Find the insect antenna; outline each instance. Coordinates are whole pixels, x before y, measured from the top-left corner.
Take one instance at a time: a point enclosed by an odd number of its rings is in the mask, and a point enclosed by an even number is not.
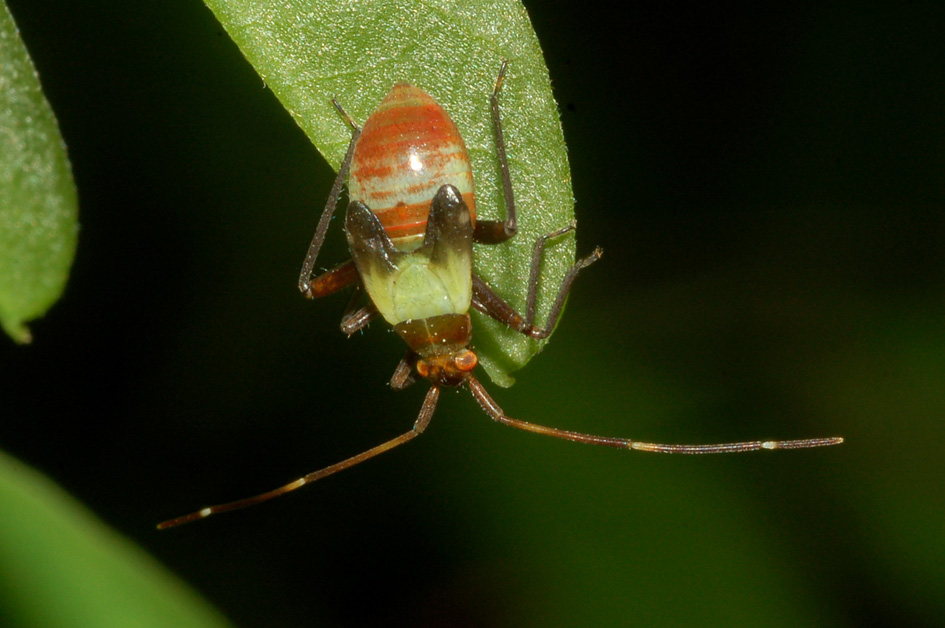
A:
[[[536,424],[508,417],[478,381],[470,375],[466,381],[473,396],[486,413],[495,421],[512,427],[565,440],[609,447],[661,453],[684,454],[708,454],[735,453],[761,450],[790,449],[801,449],[837,445],[843,443],[843,438],[839,437],[816,438],[784,441],[753,441],[730,443],[695,445],[651,443],[624,438],[607,437],[565,430]]]
[[[254,496],[222,504],[207,507],[195,512],[162,522],[157,525],[159,531],[203,519],[212,515],[249,507],[275,498],[295,490],[323,478],[356,465],[411,440],[423,432],[432,418],[439,396],[439,387],[432,386],[426,396],[418,416],[411,430],[397,437],[345,460],[306,475],[276,489]]]

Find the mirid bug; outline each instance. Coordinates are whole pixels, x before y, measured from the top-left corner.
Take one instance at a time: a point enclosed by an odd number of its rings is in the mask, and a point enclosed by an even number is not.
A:
[[[537,239],[533,249],[525,310],[523,317],[472,272],[473,244],[501,244],[517,234],[517,220],[498,102],[508,63],[503,62],[491,96],[491,112],[506,208],[506,220],[477,220],[472,170],[463,139],[445,110],[423,90],[406,83],[396,83],[361,130],[335,100],[334,105],[352,129],[352,137],[300,272],[299,289],[308,298],[324,297],[352,285],[355,291],[341,320],[341,330],[349,335],[363,328],[378,315],[383,316],[409,346],[389,382],[394,390],[403,390],[421,377],[432,383],[410,431],[366,451],[263,494],[207,508],[158,524],[163,529],[266,501],[360,463],[417,437],[432,419],[441,387],[465,386],[490,418],[505,425],[574,442],[662,453],[705,454],[774,449],[799,449],[840,444],[842,438],[821,438],[785,441],[762,441],[701,445],[660,444],[580,433],[539,425],[508,417],[473,374],[479,360],[470,346],[472,332],[469,313],[471,307],[534,339],[546,339],[554,328],[575,277],[602,256],[599,248],[573,265],[564,277],[543,328],[534,323],[542,256],[547,242],[575,230],[573,223]],[[314,277],[314,266],[347,176],[350,201],[345,220],[345,230],[352,259]]]

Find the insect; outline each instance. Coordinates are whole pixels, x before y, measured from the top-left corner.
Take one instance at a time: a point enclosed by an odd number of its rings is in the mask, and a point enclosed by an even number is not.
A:
[[[786,441],[763,441],[702,445],[659,444],[580,433],[509,418],[473,374],[479,360],[471,347],[470,307],[534,339],[546,339],[554,328],[571,285],[580,272],[601,258],[600,247],[575,263],[565,275],[543,328],[535,324],[539,273],[546,244],[575,230],[573,223],[537,239],[533,249],[525,312],[522,316],[472,272],[473,243],[498,245],[517,235],[518,224],[499,109],[499,97],[508,62],[502,63],[490,100],[506,213],[505,220],[477,220],[472,170],[464,142],[451,118],[427,93],[407,83],[396,83],[361,130],[336,101],[332,101],[352,130],[352,137],[299,275],[299,288],[306,298],[321,298],[353,285],[354,292],[342,319],[341,330],[349,335],[363,328],[380,314],[409,346],[394,372],[389,385],[399,391],[423,378],[432,383],[411,430],[364,452],[259,495],[203,509],[159,524],[163,529],[267,501],[379,455],[420,435],[431,421],[442,387],[465,386],[490,418],[505,425],[566,440],[618,448],[667,453],[700,454],[806,448],[840,444],[842,438],[821,438]],[[350,200],[344,226],[352,259],[316,276],[315,263],[347,176]],[[369,303],[359,305],[365,293]]]

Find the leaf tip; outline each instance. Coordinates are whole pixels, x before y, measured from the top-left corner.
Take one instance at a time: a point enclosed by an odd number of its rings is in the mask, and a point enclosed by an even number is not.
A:
[[[0,325],[4,330],[17,344],[26,345],[32,343],[32,335],[28,327],[20,321],[12,321],[4,317],[0,317]]]

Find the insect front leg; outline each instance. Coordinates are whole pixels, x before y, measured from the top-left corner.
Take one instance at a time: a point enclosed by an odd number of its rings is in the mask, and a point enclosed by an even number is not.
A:
[[[416,353],[408,349],[404,356],[395,369],[395,371],[391,378],[390,383],[391,388],[397,391],[405,389],[417,381],[415,369],[418,357]]]
[[[563,279],[544,328],[534,325],[536,310],[537,294],[541,265],[547,241],[574,230],[574,225],[570,225],[539,238],[534,245],[529,278],[525,317],[521,315],[477,276],[473,274],[473,284],[472,307],[522,333],[536,339],[543,339],[548,337],[554,329],[570,288],[580,271],[599,260],[603,251],[598,247],[589,255],[575,263],[568,271]]]
[[[364,328],[374,319],[378,312],[375,306],[369,302],[360,306],[358,305],[362,298],[364,291],[362,284],[358,283],[355,287],[342,318],[340,326],[342,332],[349,336]]]

